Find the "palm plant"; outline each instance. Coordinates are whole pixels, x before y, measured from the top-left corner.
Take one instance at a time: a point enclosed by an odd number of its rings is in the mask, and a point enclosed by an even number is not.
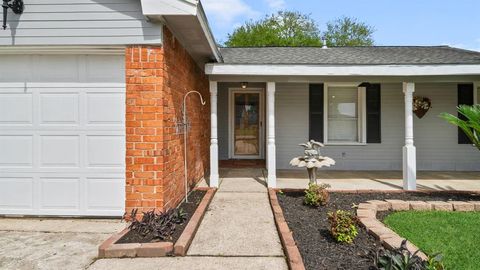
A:
[[[474,145],[480,150],[480,104],[471,106],[465,105],[461,105],[457,107],[458,112],[463,116],[464,116],[465,120],[451,114],[447,113],[442,113],[440,116],[450,123],[457,126],[461,128]]]

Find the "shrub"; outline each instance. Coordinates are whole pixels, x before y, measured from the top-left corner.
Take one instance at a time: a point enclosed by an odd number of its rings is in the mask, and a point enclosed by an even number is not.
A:
[[[320,184],[310,183],[308,187],[305,191],[304,204],[306,205],[313,206],[317,207],[326,205],[329,201],[329,194],[327,188],[330,188],[330,185],[326,184]]]
[[[352,213],[348,211],[340,210],[335,211],[337,212],[328,212],[328,219],[330,223],[330,231],[332,235],[337,242],[351,244],[355,238],[358,234],[357,227],[356,225],[358,221],[356,216]]]
[[[137,213],[138,209],[133,209],[129,217],[125,218],[131,222],[129,229],[136,232],[140,235],[144,237],[151,234],[153,239],[170,240],[173,233],[174,233],[177,224],[182,224],[186,219],[187,214],[181,209],[171,209],[165,212],[157,212],[153,210],[147,212],[143,212],[143,216],[140,221],[137,217]]]

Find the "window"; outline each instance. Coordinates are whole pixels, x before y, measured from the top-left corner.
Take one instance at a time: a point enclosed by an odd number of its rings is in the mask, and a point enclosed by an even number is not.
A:
[[[365,125],[365,88],[354,85],[339,85],[331,84],[325,86],[326,118],[325,128],[328,132],[325,132],[325,142],[331,144],[349,144],[366,143]]]

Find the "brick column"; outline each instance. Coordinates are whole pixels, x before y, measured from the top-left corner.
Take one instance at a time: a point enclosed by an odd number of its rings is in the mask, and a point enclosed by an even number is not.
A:
[[[195,90],[200,92],[206,100],[209,94],[208,81],[203,71],[167,28],[164,28],[164,42],[161,47],[149,46],[131,46],[126,49],[126,81],[127,85],[126,104],[126,211],[130,212],[133,208],[138,208],[139,212],[154,209],[163,210],[176,207],[184,197],[184,152],[183,131],[176,128],[182,120],[182,108],[184,95],[189,91]],[[196,96],[191,96],[187,101],[187,111],[190,127],[188,134],[187,156],[188,168],[188,184],[191,188],[204,176],[209,166],[210,112],[209,105],[203,107]]]
[[[133,46],[126,49],[126,79],[127,83],[126,104],[126,139],[127,143],[126,160],[126,209],[128,213],[134,208],[138,208],[139,212],[164,207],[163,195],[163,120],[163,79],[164,55],[162,47]]]

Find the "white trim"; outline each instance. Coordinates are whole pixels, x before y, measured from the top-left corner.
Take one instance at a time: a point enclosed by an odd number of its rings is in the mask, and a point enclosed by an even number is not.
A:
[[[358,132],[361,145],[362,144],[366,144],[367,142],[367,108],[366,101],[367,103],[366,96],[366,92],[367,88],[365,87],[358,87],[359,95],[359,115],[361,118],[359,122],[359,128]]]
[[[358,82],[352,83],[347,83],[329,82],[324,84],[324,145],[350,145],[355,146],[362,145],[366,145],[366,130],[366,87],[358,87],[359,83]],[[357,132],[358,142],[329,142],[328,133],[328,87],[357,87]]]
[[[416,148],[414,145],[414,134],[413,111],[413,94],[415,91],[415,84],[411,82],[404,82],[403,86],[405,113],[405,145],[402,150],[403,168],[403,186],[404,190],[416,190]]]
[[[124,55],[126,46],[0,46],[0,54],[16,55],[17,54],[81,54],[87,54],[110,55]]]
[[[6,83],[0,82],[0,88],[30,88],[28,89],[36,88],[63,88],[61,89],[68,88],[125,88],[127,83],[96,83],[98,82],[92,83],[36,83],[26,83],[28,82],[22,83]]]
[[[229,144],[228,151],[228,155],[229,159],[263,159],[265,155],[264,154],[264,142],[265,134],[264,130],[265,124],[264,94],[264,88],[249,88],[245,89],[239,88],[229,88],[228,91],[229,98],[228,99],[228,117],[229,121],[228,132],[229,136],[228,143]],[[258,93],[260,98],[259,103],[259,120],[260,124],[259,137],[259,155],[235,155],[234,150],[234,93]]]
[[[246,64],[238,65],[232,64],[210,63],[205,65],[205,71],[207,75],[225,75],[262,76],[260,75],[269,76],[432,76],[455,75],[480,75],[480,65],[388,65],[250,65]]]
[[[166,15],[196,15],[197,9],[197,1],[177,0],[141,0],[142,11],[145,16]]]
[[[338,142],[329,142],[331,143],[327,143],[323,145],[330,146],[367,146],[367,143],[362,143],[358,142],[358,143],[353,142],[349,143],[348,142],[344,143]]]
[[[217,115],[217,105],[218,83],[215,81],[210,81],[209,85],[211,112],[211,122],[210,155],[210,177],[209,181],[210,187],[219,188],[219,172],[218,149],[218,131],[217,124],[218,126]]]
[[[201,2],[194,0],[141,0],[142,11],[145,16],[155,18],[160,16],[164,22],[164,17],[171,16],[194,16],[196,17],[201,28],[210,48],[212,54],[217,62],[222,62],[222,58],[210,27],[209,28],[208,20]],[[185,30],[185,35],[190,35],[187,30],[191,28],[188,27],[179,31]]]
[[[268,124],[267,153],[268,151],[267,168],[268,173],[267,180],[267,186],[270,188],[276,188],[277,184],[276,183],[276,152],[275,129],[275,102],[276,82],[267,82],[267,106],[268,110],[267,114]]]

